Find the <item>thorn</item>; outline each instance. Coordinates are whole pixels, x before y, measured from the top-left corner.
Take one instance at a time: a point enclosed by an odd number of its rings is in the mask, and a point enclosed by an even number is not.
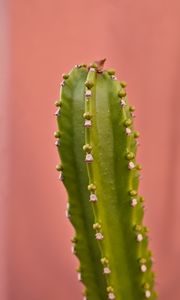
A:
[[[74,255],[75,253],[75,245],[73,245],[75,244],[71,245],[71,251]]]
[[[112,299],[111,300],[115,299],[115,297],[114,293],[110,292],[112,293],[108,293],[108,299]]]
[[[117,80],[117,77],[114,75],[111,76],[112,80]]]
[[[144,197],[142,196],[140,196],[140,202],[143,203],[144,201]]]
[[[133,190],[130,190],[129,193],[131,196],[136,196],[137,195],[137,191]]]
[[[71,242],[75,244],[76,242],[77,244],[77,237],[75,235],[71,240]]]
[[[65,81],[63,80],[60,84],[61,88],[62,87],[65,85]]]
[[[103,265],[107,265],[109,262],[107,258],[105,257],[103,258],[101,258],[101,262]]]
[[[91,89],[94,85],[94,83],[93,82],[89,80],[90,81],[86,81],[85,84],[85,86],[89,89]]]
[[[110,271],[109,267],[105,267],[103,270],[103,273],[106,274],[110,274],[111,273],[111,269]]]
[[[129,110],[130,112],[134,112],[135,110],[135,106],[129,106]]]
[[[138,138],[140,135],[141,134],[137,131],[134,131],[134,138]]]
[[[80,64],[76,64],[75,67],[76,68],[81,68],[81,65]]]
[[[131,170],[135,168],[135,166],[134,162],[130,161],[128,165],[128,169]]]
[[[84,127],[89,128],[93,125],[92,124],[91,120],[87,120],[87,118],[84,123]]]
[[[129,126],[132,124],[132,120],[130,119],[128,119],[124,121],[124,126],[128,127]]]
[[[143,273],[147,271],[147,266],[144,264],[142,264],[140,268],[141,269],[141,273],[142,271]]]
[[[122,87],[126,87],[127,85],[128,84],[124,81],[121,81],[120,83]]]
[[[136,169],[140,171],[141,169],[142,171],[142,166],[139,164],[137,164],[136,167]]]
[[[98,230],[101,229],[101,225],[99,223],[95,223],[94,225],[93,223],[93,228],[94,230]]]
[[[86,90],[85,95],[87,98],[91,97],[92,93],[91,90]]]
[[[62,103],[61,101],[56,101],[55,104],[56,107],[61,107]]]
[[[89,184],[88,186],[88,190],[94,192],[96,190],[96,186],[93,184]]]
[[[60,139],[59,139],[55,141],[55,144],[57,147],[60,146]]]
[[[55,139],[56,138],[60,138],[60,132],[59,131],[55,131],[54,134]]]
[[[93,157],[91,153],[86,153],[85,162],[90,163],[93,161]]]
[[[97,70],[93,67],[89,67],[91,68],[89,69],[91,72],[95,72]]]
[[[97,67],[97,63],[95,62],[90,64],[90,69],[91,67],[96,69]]]
[[[143,240],[143,236],[140,232],[138,235],[137,233],[137,241],[140,242]]]
[[[92,148],[92,146],[88,144],[86,144],[83,146],[83,150],[89,153],[91,152]]]
[[[121,89],[118,93],[118,95],[121,99],[122,98],[126,96],[126,92],[125,89]]]
[[[131,130],[129,127],[126,127],[125,131],[128,136],[130,135],[132,131]]]
[[[90,194],[90,198],[89,201],[92,202],[96,202],[97,201],[97,197],[96,194],[92,194],[94,193]]]
[[[142,226],[138,224],[137,224],[135,225],[134,226],[134,230],[138,232],[139,230],[139,232],[142,231]]]
[[[81,273],[79,271],[77,275],[78,277],[78,281],[81,281],[82,280],[81,275]]]
[[[132,112],[131,111],[131,115],[134,119],[136,116],[136,114]]]
[[[89,144],[85,144],[83,147],[83,150],[89,153],[91,152],[92,148],[93,147]]]
[[[126,158],[129,160],[133,159],[135,156],[133,152],[129,152],[126,154]]]
[[[92,114],[90,112],[86,112],[83,114],[83,118],[89,120],[92,118]]]
[[[97,232],[95,235],[96,239],[98,240],[102,240],[104,238],[101,232]]]
[[[59,179],[60,181],[64,181],[64,176],[62,172],[60,172]]]
[[[56,116],[60,116],[60,108],[53,114]]]
[[[135,198],[134,197],[131,201],[131,206],[134,207],[137,205],[137,199]]]
[[[121,99],[120,102],[120,104],[122,107],[126,105],[126,103],[124,99]]]
[[[62,76],[64,80],[65,78],[65,80],[69,78],[69,74],[63,74]]]
[[[102,71],[103,73],[104,62],[105,64],[106,58],[102,59],[98,61],[95,61],[96,66],[97,70],[97,72],[101,73]]]
[[[113,69],[108,69],[107,72],[109,75],[115,75],[115,70]]]
[[[113,286],[108,286],[107,289],[108,294],[110,292],[114,292],[113,288],[111,287]]]
[[[62,171],[63,170],[63,166],[61,164],[57,164],[56,167],[57,172],[58,171]]]
[[[145,296],[146,298],[150,298],[151,296],[151,292],[148,290],[145,291]]]
[[[66,208],[65,213],[66,218],[70,219],[69,218],[69,214],[67,209]]]

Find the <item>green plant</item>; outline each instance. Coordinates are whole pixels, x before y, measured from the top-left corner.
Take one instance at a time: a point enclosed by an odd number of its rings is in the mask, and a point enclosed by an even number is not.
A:
[[[75,236],[72,241],[74,254],[80,259],[80,266],[78,270],[78,278],[85,284],[84,299],[93,300],[103,300],[107,299],[128,300],[156,299],[156,294],[154,290],[154,274],[151,269],[152,261],[151,253],[148,249],[148,229],[143,225],[144,203],[143,197],[138,194],[139,174],[141,167],[136,161],[136,155],[139,133],[133,129],[134,106],[129,106],[125,89],[126,85],[125,81],[119,82],[116,77],[113,69],[103,70],[104,60],[89,65],[78,65],[68,74],[63,75],[63,81],[61,85],[60,99],[55,103],[58,108],[56,114],[59,131],[55,132],[56,143],[61,160],[61,164],[56,167],[60,173],[60,178],[63,182],[68,192],[68,209],[67,214],[75,229]]]

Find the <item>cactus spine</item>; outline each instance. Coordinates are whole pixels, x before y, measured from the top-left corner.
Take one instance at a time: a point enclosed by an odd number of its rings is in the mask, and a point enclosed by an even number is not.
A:
[[[139,133],[133,130],[134,107],[129,106],[125,88],[127,83],[118,81],[113,70],[103,70],[104,59],[89,66],[83,65],[78,65],[68,74],[63,75],[63,81],[61,85],[60,98],[56,103],[58,109],[56,113],[58,126],[58,130],[55,134],[58,151],[61,158],[61,165],[56,166],[61,178],[68,192],[68,209],[67,214],[76,231],[73,241],[73,251],[80,260],[80,266],[78,270],[78,278],[85,284],[84,299],[91,300],[104,300],[108,299],[125,300],[131,300],[156,299],[156,294],[154,290],[154,274],[151,269],[152,263],[151,253],[148,249],[148,241],[147,228],[143,224],[143,197],[138,194],[139,176],[141,166],[136,162],[137,140]]]

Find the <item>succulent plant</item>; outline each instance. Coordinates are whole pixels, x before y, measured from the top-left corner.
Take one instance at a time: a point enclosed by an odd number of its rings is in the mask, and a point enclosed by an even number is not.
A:
[[[152,270],[152,255],[148,247],[148,228],[143,224],[144,206],[144,198],[138,193],[139,179],[141,167],[136,161],[136,156],[139,133],[133,129],[134,106],[129,106],[126,91],[126,82],[117,80],[114,69],[103,70],[105,59],[89,65],[76,65],[68,74],[64,74],[60,92],[60,98],[56,103],[57,109],[56,113],[58,129],[55,133],[57,148],[62,162],[56,167],[60,174],[59,178],[64,182],[68,195],[67,216],[75,229],[75,235],[72,241],[72,251],[78,257],[80,264],[77,271],[79,280],[83,282],[85,287],[83,294],[86,300],[104,300],[108,299],[125,300],[131,300],[156,299],[156,293],[154,289],[154,274]]]

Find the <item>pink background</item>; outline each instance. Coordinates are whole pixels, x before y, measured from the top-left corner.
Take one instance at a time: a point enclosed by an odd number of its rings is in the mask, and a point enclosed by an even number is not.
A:
[[[128,81],[128,93],[130,103],[135,105],[137,117],[135,124],[141,134],[138,158],[143,167],[144,178],[140,188],[146,200],[146,224],[150,227],[151,247],[154,253],[157,276],[157,289],[161,300],[180,300],[180,269],[178,265],[180,260],[180,239],[179,235],[180,221],[179,181],[180,171],[180,159],[178,154],[180,150],[179,93],[180,59],[180,2],[176,0],[169,1],[163,0],[152,1],[112,0],[71,1],[51,0],[0,0],[1,14],[1,47],[1,108],[0,112],[1,124],[1,138],[0,153],[1,173],[0,232],[1,236],[0,253],[0,300],[58,300],[63,299],[72,300],[80,300],[82,287],[78,282],[75,270],[78,264],[70,249],[70,239],[73,234],[72,228],[65,216],[66,196],[63,186],[59,183],[55,165],[59,160],[54,144],[53,131],[57,128],[53,114],[55,110],[54,101],[58,98],[61,74],[68,71],[75,63],[87,62],[106,57],[108,67],[113,67],[117,69],[118,78]]]

